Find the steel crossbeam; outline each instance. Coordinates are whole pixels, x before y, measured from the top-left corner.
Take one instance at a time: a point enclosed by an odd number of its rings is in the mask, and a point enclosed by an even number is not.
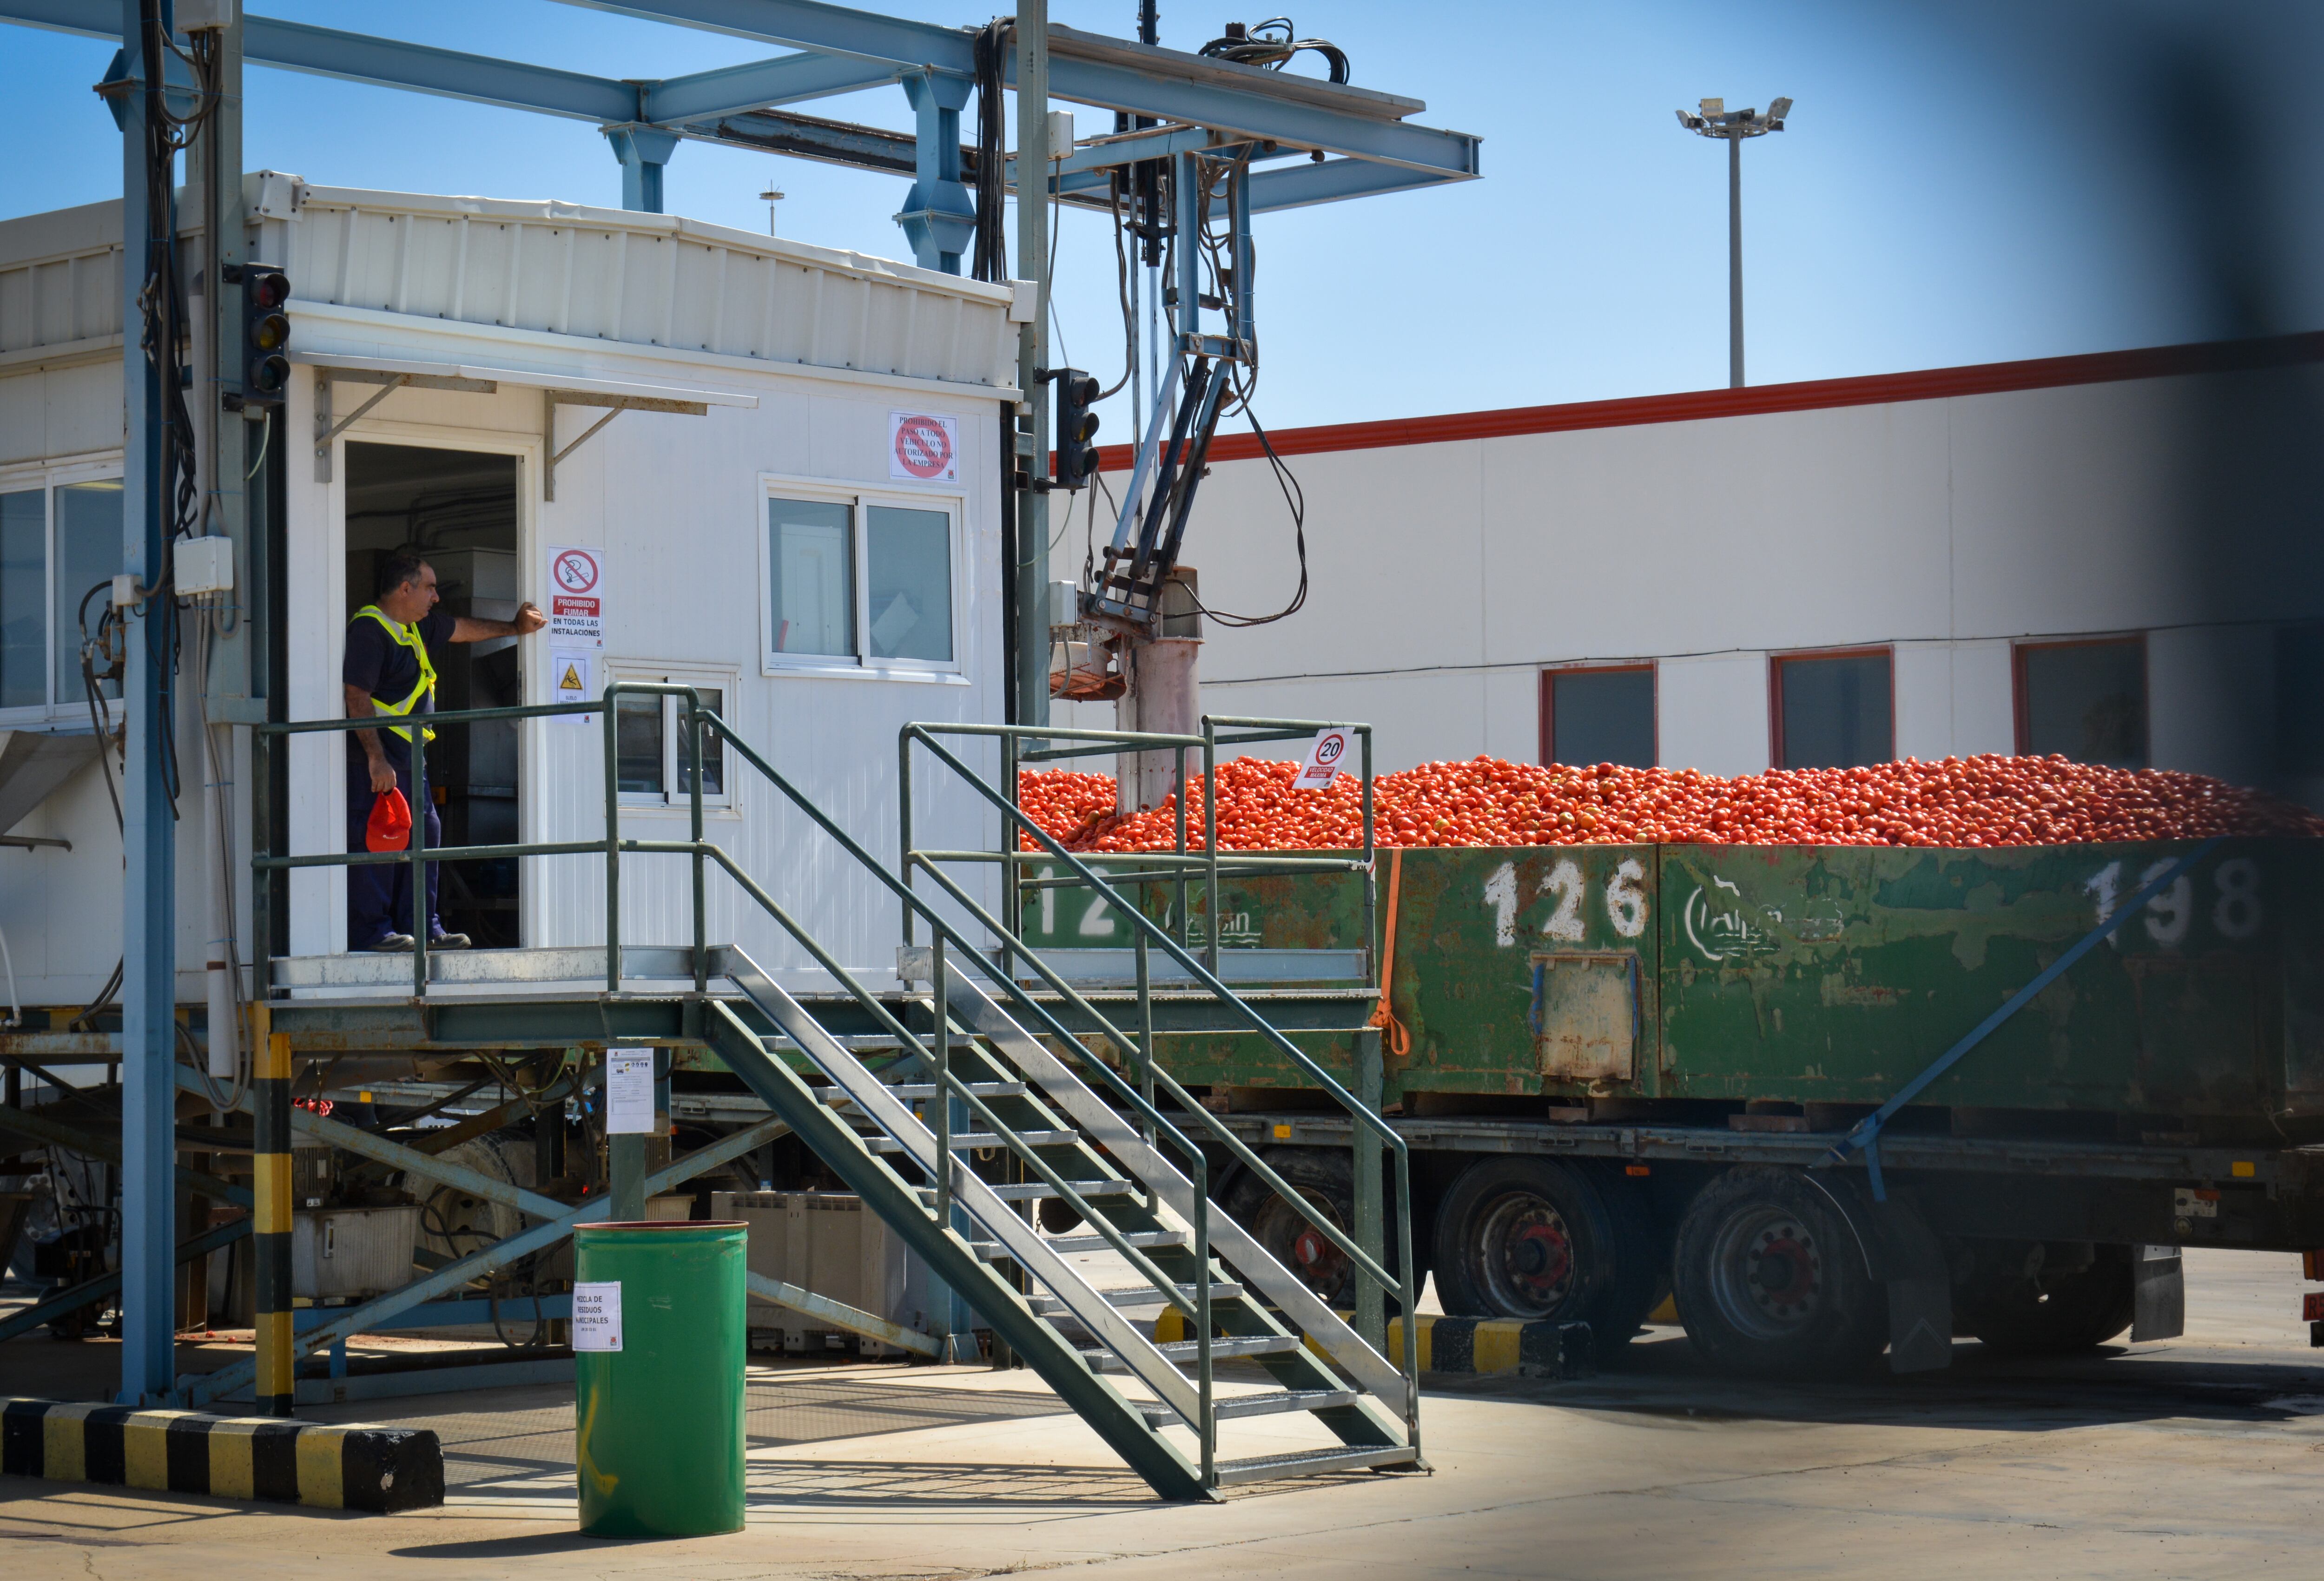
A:
[[[669,79],[625,81],[252,14],[244,17],[244,54],[251,63],[610,125],[645,124],[714,138],[718,120],[769,106],[843,94],[930,73],[966,80],[974,75],[971,32],[799,0],[561,0],[567,4],[788,46],[803,52]],[[1280,172],[1279,191],[1307,204],[1478,175],[1478,138],[1403,121],[1422,105],[1054,26],[1049,91],[1054,97],[1345,156],[1360,166],[1403,167],[1402,179],[1388,170]],[[0,20],[90,37],[118,37],[121,14],[113,0],[0,0]],[[1254,183],[1254,208],[1288,207],[1261,179]]]

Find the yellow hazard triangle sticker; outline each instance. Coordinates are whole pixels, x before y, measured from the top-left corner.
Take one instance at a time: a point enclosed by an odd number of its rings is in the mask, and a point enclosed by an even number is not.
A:
[[[558,684],[558,690],[577,691],[582,690],[584,685],[576,666],[569,664]]]

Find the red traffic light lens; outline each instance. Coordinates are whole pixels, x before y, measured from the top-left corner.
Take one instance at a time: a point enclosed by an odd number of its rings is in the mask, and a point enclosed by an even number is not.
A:
[[[254,308],[269,310],[277,309],[288,301],[290,294],[290,286],[286,275],[278,271],[265,271],[255,276],[250,280],[248,288],[249,301]]]

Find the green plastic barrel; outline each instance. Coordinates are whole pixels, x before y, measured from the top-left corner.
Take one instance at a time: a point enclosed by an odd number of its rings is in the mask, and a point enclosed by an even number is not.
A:
[[[574,1321],[576,1387],[576,1457],[581,1530],[596,1536],[697,1536],[740,1530],[744,1523],[744,1414],[746,1226],[741,1222],[592,1223],[576,1228]]]

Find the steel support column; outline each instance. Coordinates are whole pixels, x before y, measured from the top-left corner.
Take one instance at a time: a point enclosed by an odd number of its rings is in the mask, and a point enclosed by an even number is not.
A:
[[[916,114],[915,179],[896,218],[914,249],[915,262],[922,267],[959,275],[962,255],[968,250],[974,234],[975,217],[973,198],[961,179],[960,114],[974,87],[970,80],[925,72],[904,78],[902,85]]]
[[[664,169],[678,142],[678,134],[643,124],[629,124],[601,128],[622,170],[622,207],[629,210],[655,213],[664,212]]]
[[[1019,170],[1037,173],[1020,183],[1018,193],[1017,270],[1036,287],[1036,308],[1032,319],[1019,328],[1019,383],[1024,394],[1018,424],[1020,462],[1028,484],[1017,494],[1015,519],[1018,549],[1013,593],[1018,644],[1016,723],[1045,726],[1050,720],[1048,681],[1051,613],[1047,609],[1048,486],[1051,448],[1049,405],[1041,376],[1048,368],[1048,99],[1047,0],[1019,0],[1016,34],[1017,138]],[[1029,455],[1021,446],[1024,437],[1030,437]]]
[[[163,761],[171,740],[163,711],[171,704],[165,622],[176,620],[173,602],[165,597],[143,602],[127,621],[124,813],[123,1149],[121,1245],[123,1326],[121,1403],[152,1404],[174,1400],[174,1048],[175,960],[174,815]],[[174,197],[160,194],[158,225],[149,199],[147,77],[160,78],[144,61],[139,0],[122,0],[120,13],[129,84],[111,102],[123,131],[123,369],[126,426],[122,565],[143,590],[165,577],[169,472],[161,378],[143,345],[146,277],[158,250],[174,246]]]

